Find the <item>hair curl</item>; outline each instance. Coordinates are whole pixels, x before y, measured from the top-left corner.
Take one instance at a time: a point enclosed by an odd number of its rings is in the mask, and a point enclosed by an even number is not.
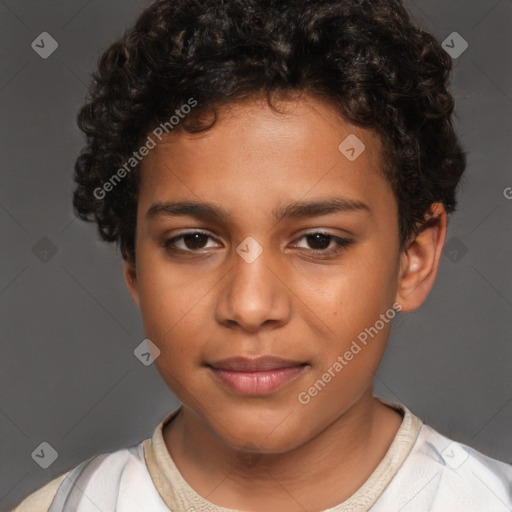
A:
[[[93,195],[131,156],[154,127],[165,121],[192,96],[199,104],[178,128],[193,132],[209,129],[214,123],[201,123],[201,111],[265,92],[269,106],[272,94],[302,92],[328,100],[343,118],[356,125],[372,129],[380,135],[384,148],[385,172],[398,201],[400,245],[416,234],[432,203],[441,201],[449,214],[456,209],[455,191],[467,162],[452,125],[454,102],[447,85],[451,68],[451,59],[432,35],[415,26],[400,0],[158,0],[142,12],[135,24],[105,51],[93,76],[87,99],[77,117],[79,128],[86,134],[87,142],[75,164],[73,208],[80,219],[96,222],[102,239],[120,244],[123,258],[135,262],[135,238],[139,175],[138,166],[101,200]]]

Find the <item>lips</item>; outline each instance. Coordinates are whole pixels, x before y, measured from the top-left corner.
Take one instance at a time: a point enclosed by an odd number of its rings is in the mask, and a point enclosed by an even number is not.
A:
[[[240,394],[253,396],[271,394],[297,378],[302,374],[308,365],[304,363],[275,357],[264,356],[254,359],[236,357],[220,360],[207,365],[211,370],[217,380],[231,391]]]
[[[266,356],[262,356],[253,359],[242,357],[235,357],[219,360],[208,365],[216,369],[243,372],[253,372],[275,370],[283,368],[297,367],[307,364],[301,361],[294,361],[276,357]]]

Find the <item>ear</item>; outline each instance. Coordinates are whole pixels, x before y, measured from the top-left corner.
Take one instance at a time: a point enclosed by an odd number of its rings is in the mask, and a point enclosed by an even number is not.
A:
[[[447,215],[442,203],[433,203],[430,207],[429,211],[416,236],[413,240],[408,242],[400,257],[400,268],[396,299],[402,306],[401,311],[409,311],[417,309],[424,301],[433,287],[446,237],[447,221]]]
[[[140,309],[140,301],[139,297],[137,277],[135,264],[130,261],[125,260],[124,265],[123,272],[125,281],[132,297],[136,304]]]

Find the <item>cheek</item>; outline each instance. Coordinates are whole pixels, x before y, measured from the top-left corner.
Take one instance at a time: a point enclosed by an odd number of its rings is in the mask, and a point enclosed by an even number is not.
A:
[[[189,304],[193,299],[193,291],[194,287],[184,281],[176,268],[166,264],[158,249],[140,247],[138,258],[138,269],[137,273],[141,312],[147,337],[159,345],[172,333],[179,321],[185,317],[187,312],[190,308]]]
[[[368,248],[363,248],[353,252],[340,269],[335,271],[316,288],[315,295],[316,308],[325,318],[327,313],[331,323],[337,324],[337,329],[350,330],[353,335],[353,329],[368,327],[370,321],[372,325],[380,314],[385,312],[393,303],[396,292],[395,261],[387,255],[383,256],[379,251]]]
[[[383,354],[394,314],[392,308],[396,291],[396,283],[394,279],[395,262],[389,254],[382,256],[381,251],[374,249],[372,243],[351,254],[340,267],[321,280],[310,281],[306,294],[310,308],[321,321],[321,333],[318,340],[323,349],[318,352],[321,372],[326,371],[333,366],[339,356],[347,355],[346,367],[342,361],[343,370],[338,372],[332,369],[336,376],[330,389],[356,388],[362,386],[375,372]],[[385,321],[381,321],[381,315],[386,315]]]
[[[393,300],[389,300],[387,277],[383,277],[378,274],[368,275],[362,279],[359,272],[352,275],[346,275],[336,284],[331,285],[330,301],[325,301],[317,311],[325,321],[325,338],[318,340],[318,347],[323,347],[315,349],[318,355],[316,372],[312,374],[307,386],[302,390],[311,400],[315,411],[322,415],[327,414],[333,416],[349,407],[366,391],[373,381],[384,352],[394,316],[392,308]],[[332,407],[332,403],[338,403],[337,409]],[[381,314],[385,316],[385,321],[381,319]]]
[[[159,348],[161,357],[157,358],[156,365],[170,369],[177,374],[194,362],[201,349],[198,345],[208,328],[205,324],[209,316],[204,310],[211,306],[208,291],[213,285],[206,279],[199,278],[196,272],[192,275],[179,266],[169,264],[155,249],[141,250],[139,262],[140,270],[138,274],[140,303],[145,335]]]

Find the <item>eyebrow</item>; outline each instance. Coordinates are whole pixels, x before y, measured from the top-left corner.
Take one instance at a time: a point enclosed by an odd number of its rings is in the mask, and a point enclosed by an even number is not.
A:
[[[372,213],[367,204],[361,201],[347,199],[339,197],[335,197],[322,200],[306,202],[293,202],[287,205],[272,209],[273,222],[278,223],[286,219],[293,219],[328,215],[343,212],[363,212]],[[169,201],[153,203],[146,212],[146,218],[150,219],[160,215],[172,217],[177,216],[191,216],[203,220],[217,221],[223,223],[227,223],[230,219],[230,215],[223,207],[207,202],[185,201],[179,202]]]

